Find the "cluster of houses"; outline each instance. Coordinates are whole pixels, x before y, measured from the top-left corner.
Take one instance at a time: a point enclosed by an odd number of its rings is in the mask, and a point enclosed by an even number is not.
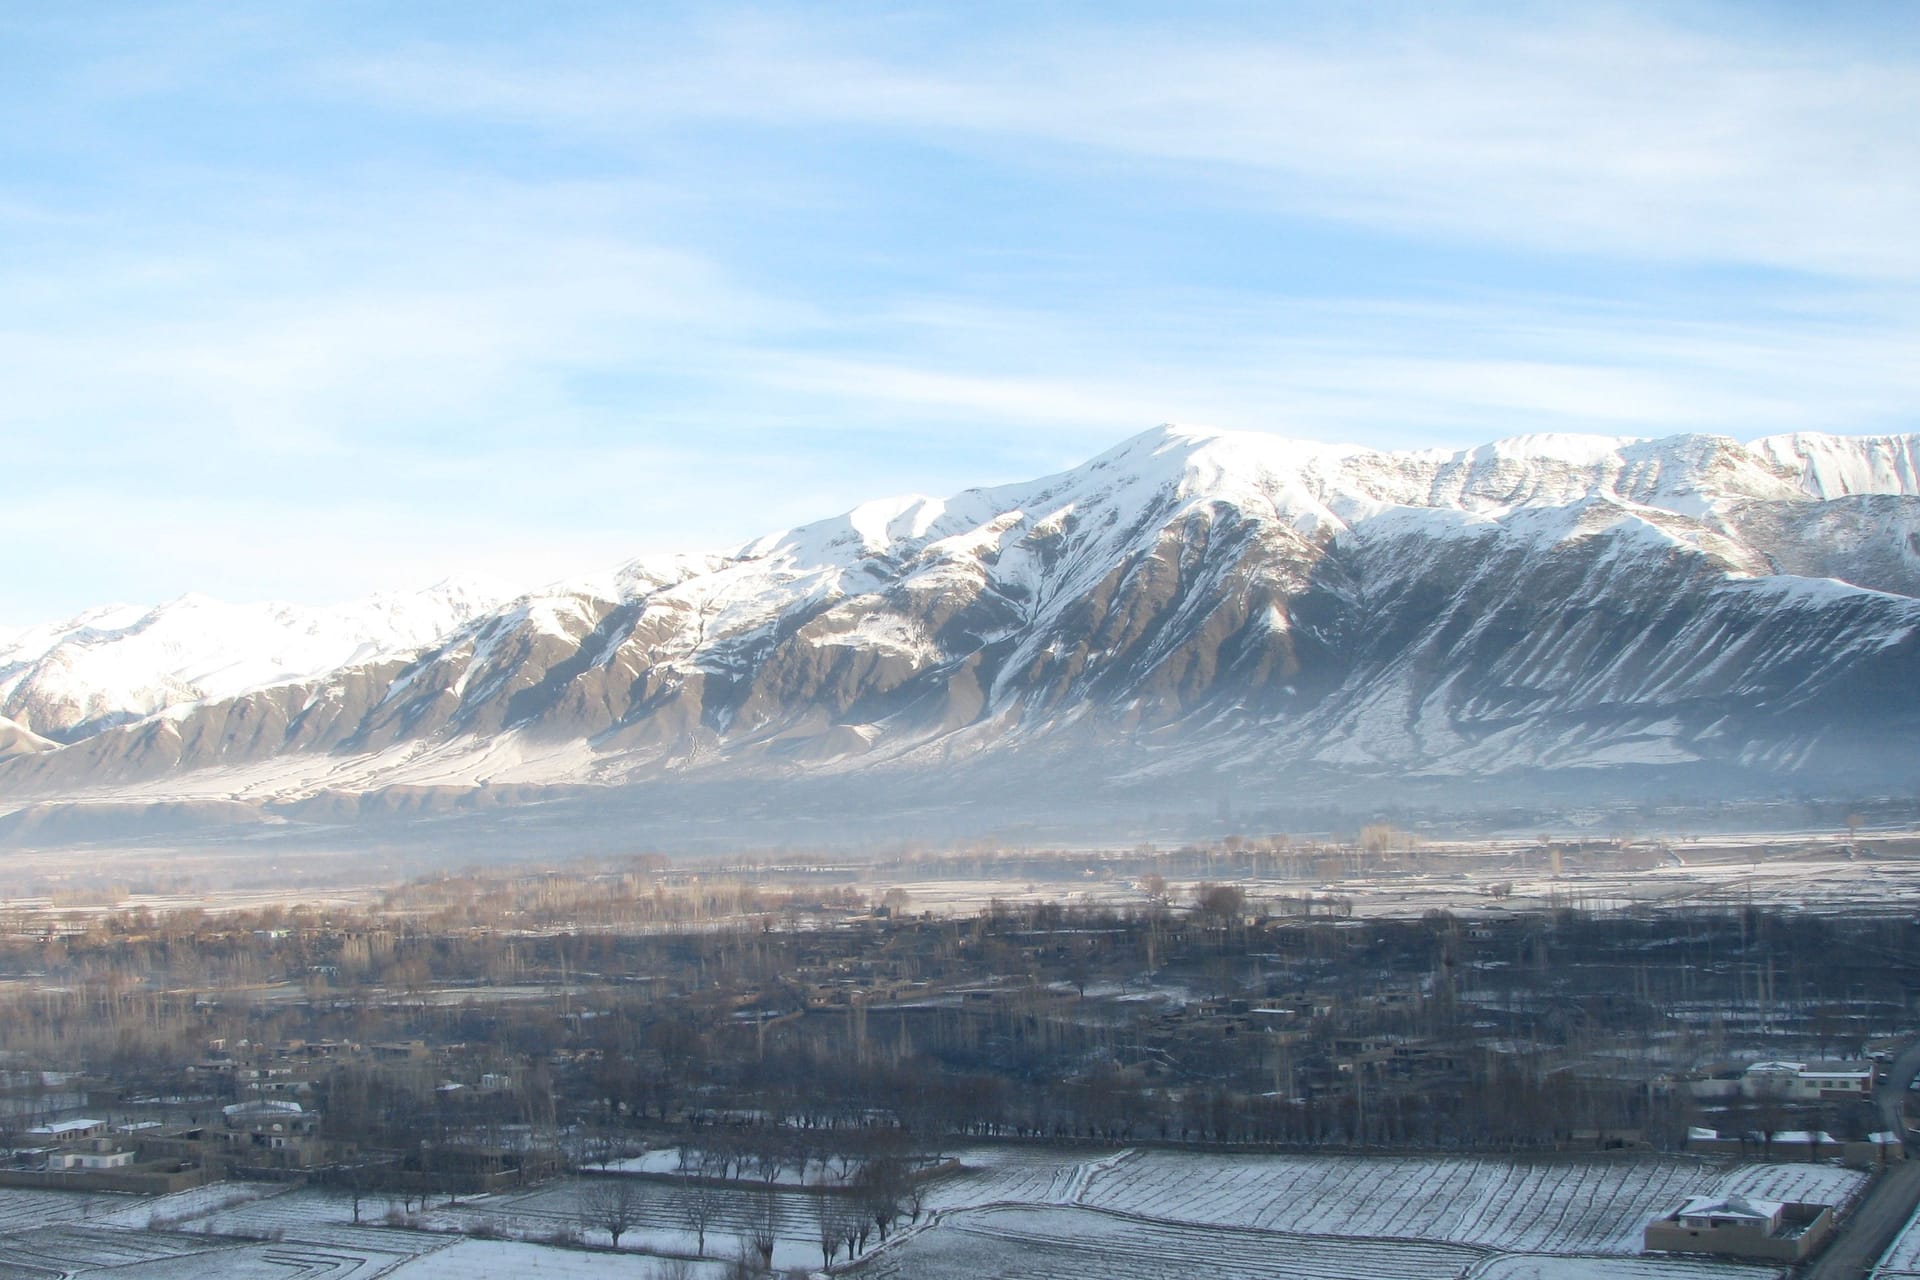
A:
[[[1815,1254],[1836,1229],[1833,1205],[1780,1201],[1736,1194],[1720,1197],[1696,1196],[1644,1228],[1644,1247],[1649,1251],[1709,1254],[1756,1261],[1796,1264]],[[1688,1083],[1694,1096],[1733,1105],[1744,1103],[1814,1105],[1863,1101],[1872,1097],[1878,1070],[1873,1061],[1807,1061],[1767,1060],[1728,1068]],[[1733,1133],[1698,1126],[1689,1131],[1687,1150],[1700,1154],[1783,1160],[1839,1159],[1855,1168],[1879,1168],[1905,1157],[1905,1144],[1898,1133],[1880,1132],[1845,1142],[1822,1130],[1764,1128]]]
[[[1736,1098],[1801,1103],[1839,1102],[1863,1100],[1873,1096],[1877,1066],[1873,1061],[1800,1061],[1769,1060],[1728,1068],[1688,1084],[1694,1097],[1713,1101]]]
[[[181,1115],[173,1120],[135,1119],[113,1122],[90,1115],[72,1116],[28,1128],[0,1171],[0,1186],[60,1187],[161,1194],[182,1190],[239,1173],[260,1176],[306,1170],[325,1162],[318,1114],[291,1100],[255,1099]]]
[[[301,1178],[367,1158],[354,1144],[326,1137],[314,1102],[328,1073],[350,1066],[376,1068],[393,1080],[411,1080],[422,1094],[478,1099],[511,1091],[516,1074],[492,1053],[471,1051],[464,1045],[431,1046],[421,1040],[358,1044],[332,1041],[228,1042],[216,1038],[191,1068],[188,1089],[174,1097],[125,1098],[112,1089],[69,1082],[57,1091],[41,1083],[0,1093],[21,1117],[29,1106],[48,1118],[33,1124],[18,1118],[0,1147],[0,1186],[48,1186],[162,1194],[228,1178]],[[463,1150],[483,1144],[450,1142],[440,1156],[447,1166],[465,1162],[470,1182],[513,1181],[524,1167],[523,1153],[492,1145],[485,1151]],[[395,1162],[394,1177],[405,1175],[404,1159]]]
[[[1905,1146],[1898,1134],[1883,1131],[1841,1138],[1822,1128],[1788,1124],[1795,1111],[1827,1104],[1861,1103],[1873,1097],[1877,1067],[1872,1061],[1804,1061],[1768,1060],[1724,1069],[1687,1083],[1694,1097],[1728,1107],[1733,1118],[1732,1127],[1691,1127],[1686,1146],[1694,1154],[1754,1157],[1775,1160],[1814,1160],[1837,1157],[1853,1167],[1876,1168],[1904,1158]],[[1732,1114],[1731,1109],[1745,1105],[1746,1110]]]

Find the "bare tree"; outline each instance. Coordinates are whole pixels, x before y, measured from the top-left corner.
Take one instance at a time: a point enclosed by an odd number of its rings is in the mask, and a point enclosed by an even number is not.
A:
[[[1243,890],[1236,885],[1203,883],[1194,889],[1196,907],[1205,915],[1222,924],[1236,923],[1245,909],[1245,895]]]
[[[607,1231],[614,1249],[619,1249],[620,1236],[637,1224],[642,1203],[642,1196],[634,1180],[622,1176],[592,1178],[582,1183],[577,1194],[578,1214],[585,1228]]]
[[[358,1225],[362,1220],[363,1202],[372,1182],[373,1168],[364,1157],[356,1157],[343,1162],[338,1168],[339,1175],[349,1191],[351,1204],[352,1222]]]
[[[782,1130],[775,1126],[768,1126],[759,1132],[750,1147],[747,1158],[752,1168],[769,1187],[778,1181],[780,1173],[792,1162],[794,1155],[793,1147]]]
[[[855,1188],[864,1216],[870,1220],[884,1242],[893,1223],[903,1213],[902,1202],[908,1180],[905,1161],[898,1155],[890,1153],[877,1154],[862,1167],[856,1179]]]
[[[833,1260],[844,1242],[851,1249],[851,1224],[846,1207],[838,1195],[823,1192],[814,1197],[817,1238],[821,1248],[824,1268],[831,1271]]]
[[[691,1176],[682,1178],[675,1191],[675,1204],[679,1217],[696,1235],[698,1255],[705,1256],[705,1238],[719,1208],[722,1194],[719,1188],[704,1177]]]
[[[772,1191],[762,1194],[759,1217],[753,1228],[750,1243],[759,1257],[763,1270],[771,1271],[773,1254],[778,1240],[778,1223],[775,1197]]]
[[[908,1215],[911,1222],[916,1223],[923,1210],[926,1187],[926,1175],[920,1172],[910,1170],[905,1177],[901,1191],[901,1206]]]

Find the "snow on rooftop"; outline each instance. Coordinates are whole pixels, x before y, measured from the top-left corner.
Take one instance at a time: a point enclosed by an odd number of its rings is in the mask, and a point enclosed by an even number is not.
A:
[[[1780,1202],[1734,1194],[1725,1197],[1691,1196],[1674,1216],[1681,1217],[1728,1217],[1762,1221],[1770,1221],[1784,1210],[1785,1206]]]
[[[104,1126],[105,1121],[87,1118],[77,1118],[52,1122],[30,1129],[29,1133],[36,1135],[58,1136]]]

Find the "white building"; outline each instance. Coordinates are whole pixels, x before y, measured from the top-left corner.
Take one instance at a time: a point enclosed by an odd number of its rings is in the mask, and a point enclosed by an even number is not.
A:
[[[57,1153],[49,1162],[51,1167],[58,1169],[106,1170],[124,1168],[133,1164],[135,1160],[135,1151],[116,1149],[96,1149],[70,1150]]]
[[[1775,1097],[1793,1101],[1816,1101],[1869,1097],[1873,1091],[1874,1070],[1872,1062],[1821,1062],[1765,1061],[1751,1064],[1742,1076],[1739,1089],[1746,1097]]]

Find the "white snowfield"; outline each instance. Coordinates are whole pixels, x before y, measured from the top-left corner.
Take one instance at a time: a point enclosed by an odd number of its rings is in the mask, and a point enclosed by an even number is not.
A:
[[[1507,1160],[1493,1158],[1244,1156],[1126,1150],[1066,1152],[1031,1147],[987,1146],[952,1152],[962,1168],[930,1185],[920,1220],[868,1254],[850,1274],[872,1280],[1186,1280],[1199,1273],[1225,1280],[1380,1280],[1382,1276],[1466,1280],[1761,1280],[1781,1274],[1772,1267],[1639,1255],[1643,1225],[1698,1193],[1848,1203],[1865,1185],[1865,1176],[1828,1165],[1732,1165],[1678,1158]],[[111,1280],[452,1280],[471,1276],[648,1277],[665,1257],[694,1259],[699,1248],[671,1181],[635,1176],[640,1205],[616,1255],[580,1214],[580,1182],[568,1179],[519,1192],[432,1205],[395,1226],[386,1199],[366,1196],[359,1226],[344,1192],[257,1184],[219,1184],[159,1199],[0,1189],[0,1275],[44,1274]],[[776,1269],[818,1269],[818,1196],[791,1187],[729,1189],[712,1214],[696,1277],[722,1280],[725,1260],[759,1223],[773,1221]],[[1882,1264],[1888,1275],[1913,1262],[1904,1237]],[[543,1243],[561,1236],[598,1247],[590,1252]]]

